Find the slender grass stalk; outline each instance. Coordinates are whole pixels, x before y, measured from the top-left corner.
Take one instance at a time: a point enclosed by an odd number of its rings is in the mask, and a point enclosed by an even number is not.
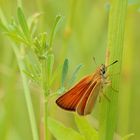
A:
[[[43,95],[41,95],[40,105],[41,109],[40,107],[41,114],[40,118],[41,122],[40,121],[41,127],[39,127],[43,129],[40,131],[40,138],[41,140],[45,140],[47,136],[46,135],[47,120],[46,118],[47,116],[47,103],[45,101],[45,97],[48,98],[46,97],[49,93],[48,92],[47,86],[48,88],[47,83],[47,77],[46,73],[47,75],[46,64],[46,60],[42,60],[41,66],[42,82]]]
[[[133,72],[132,67],[133,69],[134,54],[133,45],[134,37],[132,37],[132,35],[134,31],[132,26],[134,21],[134,19],[132,18],[127,18],[127,30],[125,34],[127,34],[127,35],[124,48],[123,60],[125,60],[122,65],[122,73],[123,77],[121,81],[121,92],[119,98],[119,114],[118,127],[119,125],[118,131],[119,131],[121,135],[125,135],[130,133],[129,127],[130,123],[129,121],[130,119],[130,115],[132,96],[133,95],[132,90],[133,85],[132,84],[132,74]],[[127,92],[127,97],[126,95]],[[127,76],[127,80],[126,78]]]
[[[116,60],[120,61],[115,65],[110,67],[109,70],[108,69],[110,75],[112,74],[112,76],[110,76],[111,83],[111,86],[108,87],[106,91],[106,94],[111,98],[111,102],[104,100],[103,101],[101,105],[100,124],[100,130],[99,140],[112,140],[115,131],[117,118],[117,112],[118,94],[112,89],[119,90],[119,84],[120,78],[119,74],[113,76],[113,74],[122,72],[121,71],[122,57],[123,49],[124,29],[125,21],[127,6],[127,0],[113,0],[111,4],[110,14],[109,25],[108,44],[106,62],[106,64],[110,63]]]
[[[23,71],[25,68],[21,58],[20,55],[19,51],[15,45],[12,46],[12,47],[16,56],[17,60],[17,61],[21,75],[23,83],[24,93],[27,106],[29,117],[30,122],[31,124],[31,128],[33,139],[34,140],[39,140],[39,137],[36,123],[34,111],[32,102],[30,94],[29,86],[28,85],[28,81],[26,77],[24,72]]]
[[[46,110],[45,106],[46,108],[45,102],[45,98],[44,94],[41,94],[40,97],[40,140],[46,140],[46,127],[45,122],[46,124],[45,113],[45,108]]]

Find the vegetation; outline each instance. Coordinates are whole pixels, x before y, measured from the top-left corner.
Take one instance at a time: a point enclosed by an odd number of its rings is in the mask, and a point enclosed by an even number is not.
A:
[[[64,1],[58,1],[54,0],[48,1],[17,1],[14,0],[7,2],[0,0],[0,38],[1,42],[0,79],[0,137],[4,140],[51,140],[55,139],[60,140],[126,140],[131,139],[138,140],[140,136],[139,118],[140,114],[138,110],[139,102],[139,91],[138,87],[139,79],[139,47],[137,47],[140,43],[139,39],[140,33],[139,34],[140,10],[140,5],[139,1],[133,0],[112,0],[111,2],[103,1],[93,1],[89,0],[76,1],[72,0]],[[108,69],[109,77],[111,81],[111,85],[104,89],[106,94],[110,99],[110,102],[103,97],[100,104],[97,100],[93,113],[87,116],[80,116],[75,113],[65,111],[56,106],[55,101],[59,95],[63,94],[67,90],[83,76],[94,72],[97,66],[91,61],[94,56],[99,66],[102,63],[109,64],[117,59],[119,62]]]

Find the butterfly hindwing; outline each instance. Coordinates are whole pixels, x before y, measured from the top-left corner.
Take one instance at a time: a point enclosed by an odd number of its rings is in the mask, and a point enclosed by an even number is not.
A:
[[[79,115],[86,115],[90,114],[94,106],[98,95],[100,90],[100,85],[102,84],[98,81],[93,81],[93,82],[89,88],[87,90],[85,94],[82,98],[80,102],[78,104],[76,110]]]

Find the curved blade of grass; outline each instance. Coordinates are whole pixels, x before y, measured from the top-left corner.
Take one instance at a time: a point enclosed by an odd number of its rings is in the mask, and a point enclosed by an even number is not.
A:
[[[49,46],[51,49],[52,45],[53,39],[55,35],[58,25],[62,19],[62,17],[63,16],[59,15],[58,16],[57,15],[53,26],[52,29],[49,42]]]
[[[78,73],[80,69],[80,68],[84,65],[81,64],[77,65],[77,66],[74,72],[73,73],[69,83],[69,87],[72,86],[72,85],[74,82]]]
[[[128,140],[130,137],[134,136],[134,133],[130,133],[132,134],[129,134],[123,137],[122,140]]]
[[[31,39],[30,34],[30,32],[27,24],[26,19],[22,10],[20,7],[18,7],[17,12],[18,22],[19,20],[20,25],[25,36],[28,41]]]
[[[23,83],[24,93],[27,106],[28,113],[29,115],[29,119],[31,124],[31,128],[33,139],[34,140],[39,140],[39,137],[36,123],[34,111],[32,101],[30,94],[30,91],[28,85],[27,79],[23,71],[25,68],[23,62],[20,57],[20,54],[18,50],[14,44],[13,47],[12,45],[14,51],[17,58],[17,60],[18,64],[22,79]]]
[[[108,48],[107,55],[108,53],[106,60],[107,64],[116,60],[120,61],[117,64],[110,67],[109,68],[109,73],[110,75],[114,73],[120,73],[121,71],[122,58],[123,48],[124,30],[125,20],[127,8],[127,0],[113,0],[112,3],[110,11],[109,27],[108,44]],[[105,100],[103,100],[101,105],[100,124],[100,132],[99,139],[102,140],[112,140],[115,130],[117,118],[117,109],[118,97],[118,93],[114,93],[116,92],[110,87],[113,87],[113,89],[117,90],[119,89],[119,85],[120,77],[121,76],[118,75],[110,77],[111,82],[112,82],[108,89],[106,90],[106,94],[108,95],[111,100],[111,102],[109,102]]]
[[[51,132],[56,138],[58,140],[86,140],[84,137],[74,130],[70,128],[65,127],[63,124],[54,119],[50,117],[48,117],[48,128]]]

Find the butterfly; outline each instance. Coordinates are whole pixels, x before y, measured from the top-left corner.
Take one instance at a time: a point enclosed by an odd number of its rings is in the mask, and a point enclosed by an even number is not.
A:
[[[103,64],[98,67],[94,73],[87,76],[82,79],[73,87],[65,93],[59,97],[56,101],[56,104],[63,109],[70,111],[74,111],[78,113],[80,115],[87,115],[91,113],[96,101],[99,94],[103,88],[106,83],[107,85],[110,81],[107,78],[106,72],[108,67],[119,61],[117,60],[110,64],[111,65],[106,66]]]

